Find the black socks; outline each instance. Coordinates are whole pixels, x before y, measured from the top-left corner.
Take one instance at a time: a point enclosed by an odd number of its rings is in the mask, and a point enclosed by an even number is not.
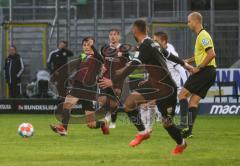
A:
[[[188,101],[187,99],[183,99],[179,101],[180,105],[180,125],[184,127],[187,127],[188,123],[188,119],[187,121],[188,117]]]
[[[130,120],[136,127],[138,130],[139,131],[144,131],[145,129],[145,127],[141,119],[140,113],[136,108],[135,110],[128,112],[127,113]]]
[[[116,122],[117,116],[117,111],[113,111],[115,112],[112,112],[111,117],[111,122],[114,123]]]
[[[68,123],[69,125],[70,115],[71,115],[70,110],[66,109],[63,109],[62,118],[63,116],[62,122],[63,126],[67,131]]]
[[[165,127],[165,128],[169,134],[175,141],[178,145],[182,144],[183,139],[181,133],[180,129],[179,129],[174,125],[169,126],[171,127]]]
[[[103,121],[96,121],[96,128],[95,126],[96,129],[101,128],[105,126],[105,122]]]
[[[194,107],[190,107],[192,108],[189,108],[188,119],[188,123],[190,132],[192,132],[193,126],[198,113],[198,108]]]

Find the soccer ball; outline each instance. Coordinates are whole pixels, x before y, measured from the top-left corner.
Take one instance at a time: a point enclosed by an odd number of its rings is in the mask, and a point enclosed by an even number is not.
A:
[[[18,128],[18,133],[21,137],[28,138],[32,136],[34,132],[34,126],[33,128],[32,124],[28,123],[22,123]]]

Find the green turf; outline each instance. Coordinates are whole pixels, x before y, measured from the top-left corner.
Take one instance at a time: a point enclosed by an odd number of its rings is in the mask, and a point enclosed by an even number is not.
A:
[[[99,130],[90,130],[84,125],[70,125],[68,137],[61,137],[50,130],[48,124],[57,122],[53,115],[4,115],[0,114],[1,133],[0,140],[0,165],[6,166],[10,165],[23,166],[41,166],[62,166],[69,165],[88,166],[95,165],[99,166],[104,165],[135,166],[170,165],[201,165],[205,166],[214,165],[219,166],[240,165],[240,117],[198,117],[194,132],[194,138],[188,139],[188,147],[183,155],[177,156],[171,156],[170,151],[175,145],[160,125],[156,124],[151,138],[136,148],[132,148],[128,147],[128,143],[132,139],[136,132],[135,128],[130,124],[123,123],[124,116],[118,121],[117,128],[111,130],[110,136],[103,136]],[[35,128],[35,134],[31,139],[23,140],[17,133],[17,126],[23,122],[29,122],[33,124]]]

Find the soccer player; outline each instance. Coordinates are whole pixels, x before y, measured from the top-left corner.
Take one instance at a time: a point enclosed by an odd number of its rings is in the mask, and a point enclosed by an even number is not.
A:
[[[182,66],[171,61],[166,59],[166,63],[171,75],[177,86],[178,90],[178,95],[182,87],[181,84],[181,80],[182,80],[184,84],[187,79],[187,75],[185,70]],[[153,123],[154,118],[154,114],[151,112],[155,111],[157,116],[157,121],[159,121],[159,117],[161,117],[161,113],[159,111],[156,107],[154,102],[149,102],[147,106],[145,106],[145,110],[141,112],[142,119],[145,125],[150,130],[151,130]],[[153,38],[154,41],[158,43],[160,47],[165,49],[173,54],[173,55],[178,57],[178,54],[175,49],[173,45],[168,42],[168,37],[167,33],[159,31],[161,32],[158,32],[154,33]]]
[[[144,125],[146,130],[148,130],[151,134],[153,126],[155,118],[156,118],[156,121],[161,121],[161,114],[158,110],[156,106],[155,101],[150,101],[150,102],[142,104],[139,106],[141,117],[141,119]],[[129,76],[128,75],[130,92],[135,91],[133,90],[138,89],[142,82],[144,82],[144,80],[147,80],[148,75],[145,71],[145,68],[136,68]],[[139,46],[137,46],[133,49],[135,52],[133,56],[131,56],[131,60],[138,57],[139,53]]]
[[[201,14],[197,12],[193,12],[188,15],[188,26],[197,36],[195,44],[194,55],[195,62],[197,67],[193,68],[191,76],[187,80],[184,85],[179,95],[181,120],[180,124],[182,129],[183,129],[183,133],[184,137],[191,137],[192,133],[193,125],[197,116],[198,112],[198,107],[199,101],[205,97],[210,87],[214,84],[216,75],[216,64],[215,59],[216,55],[214,49],[214,45],[211,37],[207,31],[203,28],[202,21],[203,19]],[[186,100],[190,97],[189,103],[188,100]]]
[[[187,75],[185,70],[182,66],[171,61],[167,60],[167,66],[171,74],[171,75],[175,82],[178,88],[178,91],[179,93],[182,87],[181,84],[181,80],[185,83],[187,79]],[[160,46],[160,47],[165,49],[173,54],[173,55],[178,57],[178,53],[176,51],[173,45],[168,42],[168,37],[167,33],[163,32],[156,32],[153,36],[153,40],[157,42]]]
[[[113,88],[113,92],[114,92],[116,96],[120,98],[123,85],[124,81],[122,80],[123,81],[114,82],[115,78],[114,77],[114,72],[118,69],[124,67],[125,65],[129,60],[128,56],[129,56],[128,52],[124,46],[124,45],[120,43],[121,35],[119,30],[117,29],[111,29],[109,32],[109,44],[104,46],[101,50],[102,50],[102,55],[104,58],[104,66],[106,69],[104,73],[103,74],[103,78],[101,79],[100,80],[99,84],[105,93],[111,94],[107,88]],[[103,103],[108,104],[109,114],[106,115],[111,117],[105,117],[111,122],[109,126],[109,128],[116,128],[117,111],[117,107],[119,103],[117,103],[117,101],[112,100],[109,98],[105,98],[105,100],[102,96],[99,100]]]
[[[173,121],[173,117],[175,113],[175,109],[177,100],[177,89],[176,85],[169,74],[165,60],[166,58],[180,64],[189,70],[193,68],[177,57],[173,55],[165,49],[160,49],[158,45],[156,45],[152,39],[147,36],[147,26],[145,21],[141,20],[138,20],[134,22],[132,30],[135,40],[140,43],[139,52],[139,57],[130,61],[128,65],[123,68],[116,71],[116,75],[117,75],[119,79],[124,78],[128,75],[134,70],[141,64],[143,64],[148,72],[148,78],[145,82],[140,88],[130,93],[125,102],[125,111],[129,117],[130,120],[135,126],[139,132],[137,134],[134,140],[131,141],[129,145],[132,147],[134,147],[150,137],[150,132],[146,130],[144,125],[141,119],[140,114],[137,108],[138,105],[147,102],[151,101],[155,99],[157,107],[161,111],[163,118],[163,125],[166,130],[171,137],[177,144],[176,148],[172,152],[173,155],[181,154],[183,152],[187,145],[185,141],[182,137],[181,132],[176,126]]]
[[[68,124],[69,124],[71,108],[73,108],[79,101],[82,105],[82,109],[85,110],[87,125],[90,128],[94,128],[96,129],[101,127],[103,134],[109,134],[108,126],[105,121],[99,121],[94,119],[94,109],[93,104],[91,100],[94,100],[96,89],[96,78],[98,74],[100,74],[102,67],[103,60],[101,55],[97,52],[93,45],[94,41],[92,37],[87,37],[82,40],[82,45],[85,56],[86,55],[84,59],[80,59],[79,68],[72,80],[73,84],[73,88],[69,89],[68,93],[63,104],[62,113],[62,124],[58,125],[50,125],[51,129],[55,132],[63,136],[67,135]]]

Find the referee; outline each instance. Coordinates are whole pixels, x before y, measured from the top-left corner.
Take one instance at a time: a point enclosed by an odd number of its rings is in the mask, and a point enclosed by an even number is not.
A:
[[[198,113],[198,107],[199,101],[205,97],[210,87],[214,84],[216,75],[216,64],[215,59],[216,55],[214,49],[214,45],[211,37],[207,31],[203,28],[202,21],[202,15],[197,12],[193,12],[188,15],[188,25],[191,30],[197,35],[195,46],[194,57],[195,62],[197,67],[193,68],[191,72],[192,75],[188,78],[178,97],[180,101],[180,109],[181,119],[180,126],[183,130],[183,137],[192,137],[192,131],[195,120]],[[188,100],[186,100],[190,97],[189,103]]]

